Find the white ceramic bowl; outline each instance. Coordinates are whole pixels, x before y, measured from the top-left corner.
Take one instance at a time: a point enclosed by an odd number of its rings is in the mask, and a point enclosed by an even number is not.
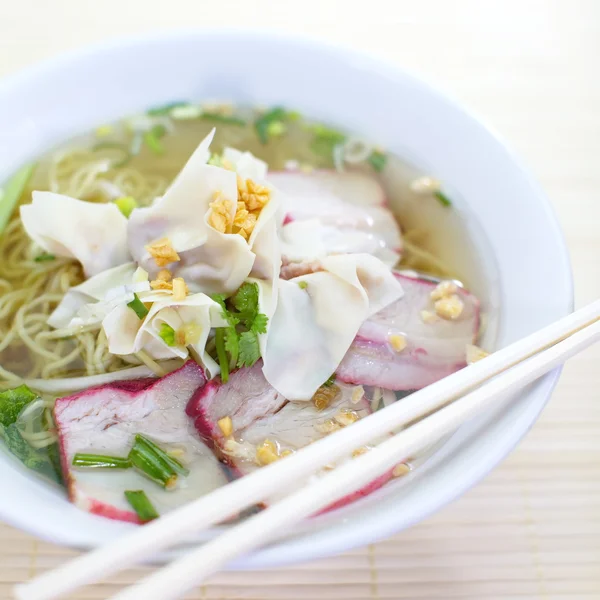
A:
[[[501,311],[497,342],[500,347],[572,311],[572,284],[567,252],[557,222],[541,190],[497,137],[467,112],[424,83],[391,66],[358,54],[309,41],[258,34],[223,33],[181,33],[165,36],[125,40],[83,50],[36,66],[0,83],[0,181],[21,164],[75,134],[145,108],[178,99],[222,98],[241,102],[292,106],[305,114],[359,131],[439,177],[456,193],[456,211],[468,207],[469,218],[476,220],[487,240],[498,278],[492,282],[498,291]],[[479,481],[511,451],[536,420],[557,381],[558,371],[545,376],[510,404],[462,427],[441,449],[411,475],[342,510],[312,520],[299,529],[288,532],[284,540],[235,563],[238,568],[262,567],[304,560],[339,552],[384,538],[425,518]],[[0,519],[53,542],[78,547],[92,547],[122,535],[130,526],[87,514],[71,506],[59,492],[47,486],[2,454],[0,458]]]

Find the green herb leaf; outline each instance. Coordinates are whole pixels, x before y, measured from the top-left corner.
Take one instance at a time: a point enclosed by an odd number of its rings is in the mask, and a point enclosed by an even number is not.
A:
[[[133,197],[129,196],[122,196],[124,197],[117,198],[114,202],[117,207],[123,215],[128,219],[134,209],[138,207],[138,203]]]
[[[225,328],[217,328],[215,332],[215,338],[217,355],[221,373],[220,373],[222,382],[227,384],[229,377],[229,360],[225,344]]]
[[[39,396],[30,390],[27,386],[23,384],[13,389],[10,389],[0,393],[0,424],[6,427],[15,423],[20,412],[30,403]]]
[[[115,155],[112,161],[112,168],[119,168],[127,164],[133,157],[126,145],[115,142],[101,142],[93,146],[93,151],[96,152],[107,150],[111,151]]]
[[[126,305],[134,311],[140,320],[145,318],[149,311],[144,304],[134,292],[134,299]]]
[[[286,111],[280,107],[276,107],[257,118],[254,125],[256,131],[259,139],[262,144],[266,144],[270,140],[269,127],[275,122],[280,122],[285,120],[287,116]]]
[[[202,119],[214,121],[219,123],[235,125],[240,126],[246,126],[246,121],[238,117],[225,115],[218,113],[206,112],[202,112],[201,117]]]
[[[265,334],[267,331],[268,317],[262,313],[258,313],[255,317],[250,328],[251,331],[257,334]]]
[[[237,362],[237,366],[240,367],[244,366],[249,367],[255,364],[261,357],[257,334],[252,331],[247,331],[240,334],[239,343],[239,357]]]
[[[100,455],[83,453],[76,453],[73,458],[72,465],[79,468],[101,468],[124,469],[128,469],[132,467],[131,461],[127,458],[104,455]]]
[[[143,134],[143,139],[146,144],[151,151],[156,155],[160,155],[164,154],[164,148],[159,140],[166,134],[166,129],[162,124],[157,124]]]
[[[311,125],[310,129],[314,134],[313,140],[311,143],[311,149],[318,155],[328,158],[332,158],[334,149],[338,145],[346,141],[346,135],[343,133],[334,129],[318,124],[316,125]]]
[[[452,206],[452,202],[444,193],[439,190],[438,190],[434,192],[434,195],[443,206],[448,207]]]
[[[0,433],[4,439],[4,443],[8,450],[28,468],[41,474],[58,483],[62,483],[62,475],[59,464],[55,461],[58,454],[58,445],[54,444],[47,448],[38,450],[31,447],[22,436],[16,424],[13,423],[7,427],[0,425]]]
[[[175,330],[170,326],[166,323],[162,323],[159,330],[159,336],[167,345],[172,347],[176,345],[175,336]]]
[[[0,233],[3,231],[22,195],[36,167],[36,163],[30,163],[20,168],[7,182],[4,188],[0,192]]]
[[[155,519],[160,516],[143,490],[138,490],[136,491],[125,491],[124,493],[127,500],[142,522],[147,522]]]
[[[175,108],[188,105],[188,103],[183,101],[175,101],[167,104],[151,108],[145,113],[150,116],[160,116],[169,114],[173,108]]]
[[[375,171],[380,172],[384,169],[387,162],[387,157],[384,153],[377,151],[373,151],[367,159],[368,163],[372,166]]]
[[[259,291],[257,283],[244,282],[231,298],[231,302],[238,312],[237,316],[249,329],[258,312]]]
[[[52,261],[56,259],[56,256],[52,254],[47,253],[43,253],[43,254],[36,256],[34,259],[35,262],[41,262]]]

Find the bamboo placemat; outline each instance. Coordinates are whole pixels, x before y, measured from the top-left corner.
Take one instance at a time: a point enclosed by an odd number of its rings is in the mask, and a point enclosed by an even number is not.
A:
[[[380,54],[437,81],[492,123],[527,162],[550,196],[564,230],[571,253],[579,306],[600,296],[600,83],[597,75],[600,52],[600,2],[596,0],[420,0],[278,0],[222,0],[216,3],[193,0],[106,0],[99,2],[84,0],[21,0],[0,5],[0,75],[57,52],[111,36],[170,26],[249,26],[315,35]],[[600,348],[594,348],[569,363],[550,404],[521,446],[479,486],[425,522],[384,542],[340,556],[290,568],[218,575],[189,597],[194,599],[355,600],[398,599],[433,600],[600,600]],[[0,599],[9,598],[11,585],[64,562],[74,554],[0,524]],[[148,570],[140,567],[77,594],[78,599],[102,599]],[[540,303],[550,290],[540,290]]]

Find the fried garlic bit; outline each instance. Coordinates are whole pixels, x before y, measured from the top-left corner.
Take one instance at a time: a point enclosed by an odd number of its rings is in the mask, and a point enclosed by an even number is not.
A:
[[[217,421],[217,423],[222,432],[225,437],[229,437],[233,432],[233,427],[232,420],[230,416],[225,416]]]
[[[441,281],[430,294],[431,300],[434,302],[435,314],[439,317],[446,320],[454,320],[460,317],[464,308],[464,304],[456,292],[458,291],[457,285],[451,281]]]
[[[157,274],[157,279],[150,282],[150,285],[153,290],[167,290],[173,292],[173,299],[178,302],[183,301],[189,293],[189,290],[183,278],[179,277],[173,279],[171,274],[168,270],[164,269]]]
[[[338,396],[341,392],[340,388],[335,383],[330,385],[324,385],[320,386],[313,396],[312,401],[317,410],[321,411],[327,408]]]
[[[165,267],[169,264],[180,260],[179,256],[172,246],[170,240],[167,238],[162,238],[151,243],[145,246],[145,248],[152,258],[154,258],[156,265],[160,267]]]
[[[274,442],[266,438],[256,449],[256,460],[261,467],[279,460],[281,457],[279,450]]]
[[[208,205],[211,210],[208,219],[208,223],[216,230],[222,233],[232,233],[233,216],[232,215],[232,203],[228,200],[224,198],[221,192],[216,192],[213,197],[213,201]]]
[[[239,234],[247,241],[254,230],[261,211],[270,200],[271,194],[269,189],[256,183],[250,179],[245,180],[238,176],[237,181],[238,193],[235,214],[232,209],[232,202],[223,197],[221,192],[217,192],[209,206],[211,211],[208,218],[208,223],[217,231],[227,234]]]
[[[398,334],[394,334],[389,336],[388,340],[394,351],[398,353],[402,352],[407,346],[407,342],[405,336]]]
[[[481,360],[489,355],[489,353],[481,348],[475,345],[471,344],[466,344],[466,361],[468,365],[472,364]]]

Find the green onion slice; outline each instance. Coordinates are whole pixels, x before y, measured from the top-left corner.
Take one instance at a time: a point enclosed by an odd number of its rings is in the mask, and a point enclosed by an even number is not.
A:
[[[79,468],[101,468],[124,469],[132,468],[132,464],[129,459],[125,458],[105,455],[101,455],[81,453],[76,453],[73,458],[72,465]]]
[[[133,197],[129,196],[122,196],[124,197],[117,198],[114,202],[117,207],[123,215],[128,219],[134,209],[138,207],[138,203]]]
[[[138,516],[142,522],[147,522],[155,519],[160,516],[143,490],[131,491],[128,490],[124,492],[126,499]]]
[[[126,305],[134,311],[140,320],[145,318],[149,311],[148,309],[134,292],[134,299]]]
[[[43,254],[36,256],[34,259],[35,262],[43,262],[52,261],[56,259],[56,256],[52,254],[47,253],[43,253]]]
[[[438,190],[434,192],[434,195],[443,206],[448,207],[452,206],[452,202],[444,193],[439,190]]]
[[[172,347],[176,345],[175,336],[175,330],[171,326],[166,323],[162,323],[159,330],[159,336],[168,346]]]
[[[373,151],[367,159],[368,162],[376,172],[380,172],[384,169],[387,162],[387,157],[384,153],[377,151]]]
[[[221,379],[223,383],[227,383],[229,376],[229,361],[225,347],[225,328],[217,328],[215,332],[216,350],[221,372]]]
[[[255,122],[254,126],[257,133],[258,137],[262,144],[266,144],[270,140],[269,127],[275,122],[281,122],[285,120],[287,116],[286,111],[281,107],[277,107],[260,116]]]
[[[185,476],[189,475],[189,470],[185,467],[177,460],[171,456],[148,438],[141,434],[137,434],[135,439],[137,444],[145,447],[149,451],[154,452],[163,461],[178,474]]]
[[[147,146],[154,154],[159,155],[164,154],[164,146],[160,143],[160,139],[166,134],[166,128],[162,125],[159,124],[154,126],[143,134],[143,139]]]
[[[36,163],[30,163],[20,168],[8,181],[3,190],[0,190],[0,232],[3,231],[28,183],[36,167]]]
[[[150,116],[158,116],[167,115],[175,108],[183,106],[188,106],[189,102],[179,101],[175,101],[167,104],[155,107],[149,109],[146,114]]]
[[[240,126],[246,126],[246,121],[238,117],[225,115],[219,113],[207,112],[202,112],[201,117],[203,119],[210,120],[221,123],[226,124],[230,124]]]

